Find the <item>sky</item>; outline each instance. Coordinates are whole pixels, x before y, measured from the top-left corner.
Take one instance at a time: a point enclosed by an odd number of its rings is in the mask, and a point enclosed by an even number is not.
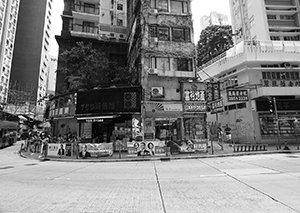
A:
[[[205,15],[209,15],[211,13],[210,12],[214,11],[222,13],[228,16],[230,22],[230,18],[229,0],[192,0],[192,13],[194,25],[194,41],[196,44],[199,39],[200,33],[200,18]],[[54,3],[53,7],[53,20],[52,33],[51,46],[51,50],[50,52],[51,56],[57,56],[58,54],[58,45],[55,39],[55,35],[60,35],[60,34],[62,27],[61,16],[63,9],[63,0],[56,0],[52,2]]]

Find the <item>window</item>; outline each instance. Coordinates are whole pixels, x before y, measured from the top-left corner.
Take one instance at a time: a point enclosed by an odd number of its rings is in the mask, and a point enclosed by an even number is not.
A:
[[[123,10],[123,4],[117,4],[117,10]]]
[[[276,15],[267,15],[267,19],[276,19]]]
[[[299,37],[295,36],[284,36],[284,40],[287,41],[299,41]]]
[[[96,11],[95,5],[93,4],[84,3],[84,12],[87,13],[95,14],[95,9]]]
[[[289,15],[280,15],[280,19],[283,20],[293,20],[293,16]]]
[[[280,37],[278,36],[270,36],[270,39],[273,40],[280,40]]]
[[[188,13],[188,3],[186,2],[181,1],[171,0],[171,12],[174,13]]]
[[[117,19],[117,26],[123,26],[123,20],[121,19]]]
[[[176,61],[176,66],[177,64],[176,70],[179,71],[192,71],[192,61],[191,59],[181,58],[177,58]]]
[[[158,11],[163,12],[168,12],[168,0],[151,0],[151,8],[158,9]]]
[[[182,41],[191,41],[190,29],[184,28],[173,28],[172,31],[172,40],[175,41],[181,42]]]
[[[170,40],[170,36],[169,29],[170,28],[166,27],[150,26],[150,37],[157,37],[159,40],[166,41]]]
[[[93,33],[94,31],[94,23],[92,22],[85,22],[84,20],[83,25],[82,31],[85,32]]]
[[[151,61],[150,67],[153,68],[160,70],[166,71],[170,71],[170,58],[161,58],[153,57],[152,56]]]
[[[299,72],[262,72],[262,78],[268,80],[299,80]]]

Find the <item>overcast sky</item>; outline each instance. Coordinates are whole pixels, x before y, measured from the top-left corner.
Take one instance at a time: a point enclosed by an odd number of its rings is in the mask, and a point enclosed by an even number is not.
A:
[[[224,14],[228,16],[229,20],[230,20],[229,0],[192,0],[192,10],[194,26],[194,32],[195,40],[194,38],[195,44],[198,40],[200,35],[200,18],[205,15],[209,15],[211,11],[216,11]],[[63,9],[63,0],[56,0],[54,1],[53,2],[53,21],[52,32],[51,51],[51,55],[53,56],[57,56],[58,54],[58,47],[57,43],[55,39],[55,35],[60,35],[61,29],[62,27],[60,14],[61,16]]]

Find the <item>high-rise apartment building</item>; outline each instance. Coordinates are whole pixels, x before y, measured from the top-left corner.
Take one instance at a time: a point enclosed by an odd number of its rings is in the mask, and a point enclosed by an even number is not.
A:
[[[19,8],[19,0],[0,0],[0,103],[6,103],[8,94],[9,83],[11,74],[11,66],[13,57],[13,53],[15,44],[15,37],[17,25]]]
[[[300,14],[299,16],[300,3],[299,1],[291,0],[277,1],[279,0],[230,0],[230,5],[232,20],[233,32],[241,32],[237,37],[237,43],[242,40],[271,40],[294,41],[300,41]]]
[[[61,35],[56,37],[59,44],[59,53],[60,53],[75,46],[77,41],[78,42],[92,43],[94,48],[99,49],[99,51],[106,53],[110,60],[115,60],[126,65],[127,44],[125,41],[126,37],[127,23],[127,0],[65,0],[64,2],[64,10],[62,16],[63,23]],[[64,93],[64,89],[66,86],[65,78],[61,73],[57,73],[56,93]],[[62,62],[58,59],[58,67],[60,67]]]
[[[46,95],[48,74],[47,72],[50,59],[50,40],[52,24],[51,20],[52,18],[52,0],[32,0],[30,1],[21,1],[20,4],[19,18],[17,26],[15,49],[13,57],[11,76],[11,85],[12,89],[32,94],[28,97],[30,106],[35,109],[35,114],[42,114],[46,103],[40,100]]]
[[[203,16],[200,20],[200,26],[201,30],[204,30],[206,27],[214,25],[229,25],[228,16],[224,15],[225,14],[220,13],[213,11],[215,12],[211,12],[209,16]]]

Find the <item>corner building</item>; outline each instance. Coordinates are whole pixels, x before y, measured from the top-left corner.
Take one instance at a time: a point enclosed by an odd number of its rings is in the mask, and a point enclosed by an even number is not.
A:
[[[145,140],[165,140],[171,137],[174,141],[186,139],[190,136],[185,133],[185,122],[188,126],[191,117],[204,122],[205,112],[190,113],[187,117],[184,109],[183,100],[184,88],[191,87],[196,77],[195,70],[195,47],[192,42],[193,32],[192,18],[190,5],[191,1],[187,0],[128,0],[128,44],[129,42],[128,61],[130,72],[135,72],[139,77],[140,82],[143,89],[142,114],[144,137]],[[195,91],[201,89],[195,85]],[[185,81],[187,86],[183,87]]]

